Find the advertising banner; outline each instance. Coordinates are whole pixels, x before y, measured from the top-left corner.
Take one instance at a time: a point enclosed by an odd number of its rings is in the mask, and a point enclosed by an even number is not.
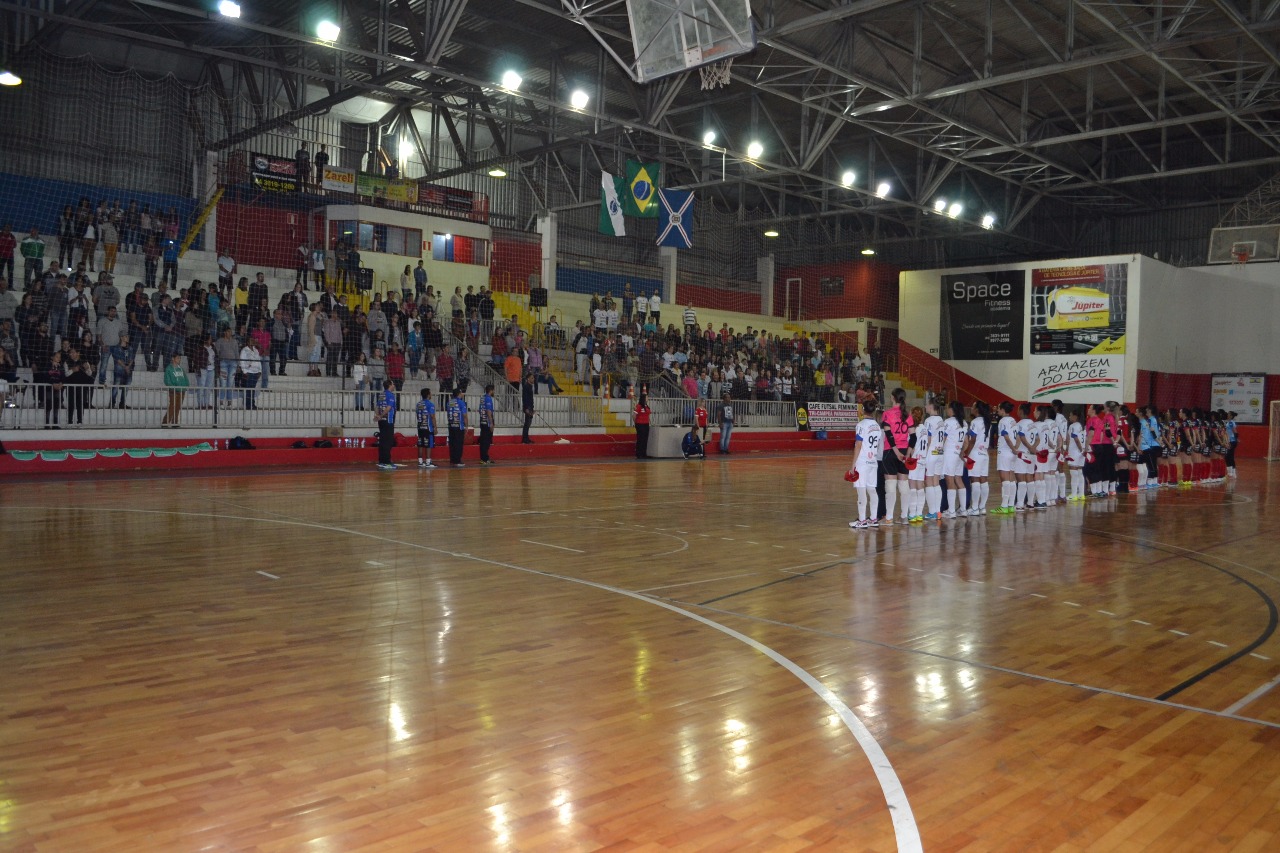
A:
[[[940,343],[939,356],[944,360],[1018,360],[1022,358],[1025,299],[1025,272],[1021,270],[943,275],[942,280]]]
[[[250,156],[250,173],[253,184],[261,189],[272,192],[297,192],[299,188],[296,169],[296,164],[294,160],[252,152]]]
[[[1058,398],[1067,404],[1090,404],[1124,400],[1124,382],[1125,356],[1121,354],[1105,355],[1086,354],[1082,355],[1030,355],[1030,385],[1028,400],[1032,402],[1045,402]]]
[[[1265,392],[1266,374],[1214,374],[1211,380],[1211,409],[1237,413],[1236,419],[1237,423],[1254,424],[1264,423]]]
[[[356,186],[356,172],[352,170],[326,166],[322,171],[321,178],[321,185],[324,190],[350,193],[354,193]]]
[[[855,431],[861,417],[855,404],[823,403],[812,402],[796,407],[797,426],[815,431],[823,430],[836,431]]]
[[[411,203],[418,203],[417,184],[410,181],[360,173],[357,177],[356,182],[357,193],[362,196],[370,196],[376,198],[382,198],[392,201]]]
[[[1128,264],[1120,263],[1033,269],[1031,287],[1030,354],[1078,355],[1082,354],[1107,355],[1124,353],[1127,312]]]

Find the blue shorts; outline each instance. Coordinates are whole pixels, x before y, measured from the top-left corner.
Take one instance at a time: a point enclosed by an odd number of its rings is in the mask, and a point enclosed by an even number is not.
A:
[[[417,447],[430,449],[434,448],[435,440],[435,432],[419,428],[417,432]]]

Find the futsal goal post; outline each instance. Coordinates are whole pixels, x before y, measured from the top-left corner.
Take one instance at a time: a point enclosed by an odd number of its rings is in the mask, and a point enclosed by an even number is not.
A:
[[[1280,400],[1272,400],[1270,404],[1269,442],[1267,456],[1268,461],[1280,460]]]

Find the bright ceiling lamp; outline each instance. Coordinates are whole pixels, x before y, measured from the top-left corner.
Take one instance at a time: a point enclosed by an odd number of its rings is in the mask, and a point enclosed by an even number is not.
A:
[[[589,96],[584,90],[578,89],[571,92],[570,101],[572,107],[577,110],[582,110],[586,108],[589,102]]]
[[[341,30],[339,26],[332,21],[324,20],[317,25],[316,29],[317,37],[323,41],[330,42],[335,42],[339,37]]]
[[[877,185],[876,192],[876,197],[883,199],[889,195],[891,188],[889,182],[881,182]]]
[[[758,159],[762,156],[764,149],[762,144],[758,141],[751,141],[747,148],[747,157],[752,160]]]
[[[947,208],[947,213],[950,218],[957,218],[963,210],[963,205],[959,202],[954,202]]]
[[[846,188],[851,187],[856,179],[856,173],[851,170],[847,170],[842,174],[841,183]]]
[[[981,226],[983,229],[990,230],[994,227],[995,221],[995,215],[988,213],[982,217]]]
[[[238,19],[241,14],[241,9],[239,4],[228,0],[220,0],[217,7],[219,14],[227,18]]]
[[[507,176],[507,172],[499,166],[494,166],[489,169],[487,174],[491,177],[496,178],[503,178]]]
[[[509,70],[503,73],[501,80],[501,86],[505,89],[512,92],[518,91],[523,81],[522,76],[513,70]]]
[[[398,151],[400,159],[407,159],[413,155],[415,151],[413,143],[406,139],[399,140]]]
[[[7,69],[0,69],[0,85],[7,86],[16,86],[21,85],[22,80],[18,75]]]
[[[775,238],[779,237],[779,231],[772,229],[770,229],[763,232],[763,236],[767,238]]]
[[[710,146],[715,142],[716,134],[714,130],[708,130],[703,135],[702,139],[704,146]]]
[[[875,249],[870,247],[866,247],[861,250],[861,254],[865,256],[874,256],[876,253]]]
[[[939,198],[935,200],[933,207],[936,212],[940,213],[944,213],[947,207],[947,201],[943,198]]]

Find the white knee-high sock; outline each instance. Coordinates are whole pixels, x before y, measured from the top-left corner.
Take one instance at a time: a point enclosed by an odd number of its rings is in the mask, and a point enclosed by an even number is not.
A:
[[[1071,495],[1076,496],[1083,497],[1084,493],[1084,477],[1082,469],[1074,468],[1071,471]]]
[[[868,519],[874,521],[878,519],[879,499],[877,491],[873,486],[865,490],[868,495]]]
[[[911,516],[909,503],[912,491],[907,480],[898,480],[899,494],[899,499],[902,512],[902,519],[906,520]]]
[[[926,500],[930,514],[936,514],[940,511],[942,498],[942,490],[940,485],[926,486]]]
[[[1138,476],[1138,488],[1145,488],[1148,482],[1148,473],[1145,465],[1137,468]]]
[[[1014,507],[1016,498],[1016,482],[1011,480],[1001,480],[1001,508]]]
[[[987,509],[990,486],[989,481],[984,481],[979,484],[979,502],[977,508],[981,511],[986,511]]]
[[[957,493],[958,504],[954,505],[960,515],[967,512],[968,508],[968,490],[962,487]]]
[[[1016,482],[1016,506],[1022,507],[1026,506],[1028,487],[1028,482],[1020,480]]]
[[[1056,474],[1058,498],[1065,499],[1067,496],[1067,474],[1063,471],[1058,471]]]
[[[865,521],[867,518],[867,488],[860,486],[856,487],[857,499],[858,521]]]
[[[1037,505],[1044,503],[1045,491],[1046,482],[1042,479],[1032,481],[1032,492],[1030,502]]]
[[[956,489],[947,489],[948,507],[950,512],[955,513],[957,509],[958,497],[958,493]]]
[[[897,484],[899,480],[893,479],[886,479],[885,489],[886,509],[886,516],[889,521],[893,521],[895,513],[898,494]]]

